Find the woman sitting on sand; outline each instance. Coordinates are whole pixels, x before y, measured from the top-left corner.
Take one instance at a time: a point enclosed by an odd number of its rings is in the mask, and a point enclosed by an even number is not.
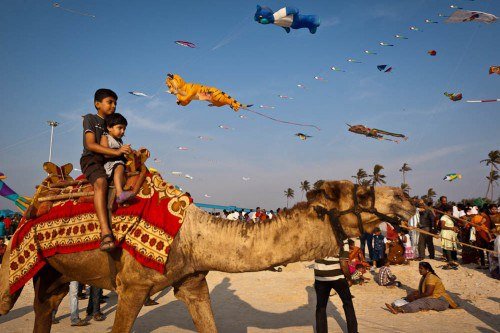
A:
[[[441,279],[436,274],[430,264],[426,262],[419,262],[419,272],[422,276],[419,285],[418,291],[414,291],[408,294],[406,298],[409,303],[402,306],[396,306],[392,304],[385,304],[392,314],[404,313],[411,313],[429,310],[443,311],[449,308],[457,308],[457,305],[447,293]]]

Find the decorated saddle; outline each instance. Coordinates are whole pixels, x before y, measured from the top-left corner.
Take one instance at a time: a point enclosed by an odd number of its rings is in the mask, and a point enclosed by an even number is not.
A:
[[[28,209],[11,241],[10,270],[9,278],[10,292],[14,293],[35,275],[46,263],[46,258],[55,255],[98,249],[100,241],[100,226],[94,210],[92,186],[81,176],[75,180],[68,176],[73,167],[69,164],[60,167],[45,162],[44,169],[50,174],[37,188],[32,205]],[[127,251],[143,266],[154,269],[163,274],[172,242],[182,224],[185,211],[192,202],[191,198],[171,184],[163,180],[159,173],[152,173],[142,164],[144,159],[139,154],[131,159],[127,166],[128,174],[126,188],[133,190],[137,195],[124,206],[112,205],[110,223],[118,246]]]

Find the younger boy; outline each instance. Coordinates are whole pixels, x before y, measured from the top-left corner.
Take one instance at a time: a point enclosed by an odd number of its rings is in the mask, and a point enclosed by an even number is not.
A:
[[[83,144],[84,148],[80,162],[81,168],[87,180],[93,185],[94,191],[94,204],[101,231],[101,239],[100,250],[109,252],[115,248],[114,238],[109,225],[106,205],[108,184],[104,167],[104,155],[115,156],[117,157],[132,152],[130,145],[124,145],[118,149],[106,148],[100,144],[101,137],[106,132],[105,121],[106,117],[114,113],[116,108],[116,102],[118,98],[115,92],[109,89],[99,89],[95,92],[94,101],[94,105],[98,114],[88,114],[83,117]]]
[[[370,278],[365,277],[362,275],[366,273],[366,268],[363,264],[359,263],[358,263],[355,268],[356,269],[352,275],[351,274],[352,283],[354,284],[358,284],[362,285],[365,281],[366,282],[370,280]]]
[[[381,286],[391,287],[398,286],[398,287],[402,284],[396,280],[396,276],[392,273],[389,266],[390,266],[390,262],[386,257],[384,260],[384,265],[375,276],[375,281]]]

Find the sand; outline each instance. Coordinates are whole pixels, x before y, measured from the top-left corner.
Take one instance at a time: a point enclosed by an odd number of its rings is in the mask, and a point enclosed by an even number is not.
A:
[[[435,311],[393,315],[384,308],[384,303],[393,301],[406,295],[406,290],[417,287],[419,279],[418,262],[412,262],[406,266],[391,266],[392,271],[404,285],[400,288],[391,289],[378,286],[372,279],[368,284],[351,287],[360,332],[487,332],[500,332],[500,296],[499,281],[490,278],[485,270],[476,270],[474,265],[461,266],[457,271],[446,271],[439,268],[444,263],[436,260],[428,260],[442,279],[447,289],[461,308],[437,313]],[[316,301],[313,286],[313,270],[307,267],[312,263],[294,263],[284,268],[282,272],[263,271],[254,273],[232,274],[212,272],[207,276],[215,318],[219,332],[241,333],[246,332],[313,332],[315,305]],[[184,304],[175,298],[170,288],[153,297],[161,304],[143,308],[134,326],[134,332],[194,332],[195,328]],[[0,332],[29,332],[33,330],[34,316],[32,305],[33,289],[31,283],[26,286],[12,311],[5,316],[0,317]],[[70,328],[69,301],[65,297],[58,312],[59,324],[53,325],[52,332],[87,332],[100,332],[109,331],[114,320],[117,298],[116,293],[105,291],[110,297],[107,304],[103,304],[102,311],[108,316],[104,322],[91,321],[90,326]],[[347,332],[341,301],[336,295],[331,297],[327,308],[329,332]],[[84,318],[87,301],[80,302],[80,316]]]

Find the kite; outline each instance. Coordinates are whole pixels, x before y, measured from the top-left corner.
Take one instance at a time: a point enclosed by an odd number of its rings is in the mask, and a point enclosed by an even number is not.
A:
[[[56,2],[53,3],[53,8],[61,9],[62,10],[73,13],[80,15],[89,17],[94,18],[97,16],[90,14],[77,11],[63,7],[58,3]]]
[[[448,15],[444,15],[446,14],[439,13],[438,16],[441,17],[447,18],[450,16]]]
[[[246,119],[248,118],[244,115],[239,115],[239,118],[242,119]]]
[[[488,13],[477,11],[461,10],[457,10],[444,22],[449,23],[453,23],[470,22],[474,21],[475,22],[492,23],[498,19],[495,15]],[[462,9],[461,7],[456,9]]]
[[[432,24],[437,24],[439,23],[430,19],[425,19],[425,23]]]
[[[495,102],[500,102],[500,99],[487,99],[483,100],[468,100],[465,102],[472,103],[478,103]]]
[[[343,70],[337,67],[332,66],[332,67],[329,68],[333,71],[344,72],[346,71],[344,70]]]
[[[376,52],[368,51],[370,50],[365,50],[364,53],[370,55],[377,55],[377,53]]]
[[[400,39],[408,39],[408,38],[402,35],[398,34],[397,34],[393,37]]]
[[[204,197],[207,198],[211,198],[211,196],[207,194],[204,194]]]
[[[161,163],[161,160],[157,158],[155,158],[152,160],[156,163]]]
[[[409,29],[413,31],[417,31],[421,32],[424,31],[415,26],[411,26]]]
[[[326,81],[324,82],[328,81],[324,78],[320,76],[314,76],[314,79],[320,81]]]
[[[297,87],[302,89],[306,89],[306,87],[302,84],[297,84]]]
[[[190,174],[185,174],[184,177],[188,179],[192,180],[195,178],[189,175]]]
[[[297,133],[294,135],[298,137],[303,141],[304,141],[311,137],[312,137],[312,136],[302,133]]]
[[[23,212],[28,208],[31,203],[31,198],[25,197],[23,197],[19,195],[6,184],[5,184],[3,180],[7,178],[4,174],[0,172],[0,195],[11,201]]]
[[[179,150],[182,151],[190,150],[189,149],[188,147],[180,146],[176,148]]]
[[[242,178],[244,181],[248,181],[252,178],[248,177],[243,177]]]
[[[394,45],[389,43],[383,42],[379,42],[379,45],[382,46],[388,46],[393,47]]]
[[[443,180],[450,181],[450,182],[456,179],[461,179],[463,175],[455,173],[450,173],[452,174],[447,174],[443,179]]]
[[[348,58],[347,61],[351,63],[361,63],[363,62],[350,58]]]
[[[388,65],[378,65],[377,68],[379,71],[383,71],[387,73],[392,71],[392,67],[389,67],[387,68]]]
[[[233,129],[231,127],[224,125],[219,125],[218,127],[222,129],[228,130]]]
[[[199,139],[203,141],[212,141],[213,139],[213,138],[206,136],[198,136],[198,140]]]
[[[196,48],[196,45],[194,43],[186,41],[180,40],[176,40],[178,41],[174,41],[174,43],[180,46],[191,48]]]
[[[129,94],[131,94],[135,96],[144,97],[150,97],[150,96],[142,92],[138,91],[130,91]]]
[[[495,73],[496,74],[500,75],[500,66],[490,66],[489,71],[489,73],[490,75]]]
[[[258,107],[265,109],[275,109],[275,107],[273,106],[265,105],[261,105]]]
[[[450,8],[455,9],[459,9],[459,10],[463,9],[463,8],[456,5],[450,5]]]
[[[171,174],[177,176],[181,176],[182,174],[182,172],[176,171],[172,171]]]
[[[294,97],[290,97],[286,95],[278,95],[279,98],[284,99],[288,99],[292,100],[293,98]]]
[[[459,101],[461,100],[463,96],[462,97],[462,93],[449,93],[445,92],[444,95],[448,97],[451,101]]]
[[[384,137],[384,135],[388,135],[390,136],[402,138],[402,139],[406,140],[409,138],[402,134],[389,132],[382,130],[374,128],[373,129],[366,127],[363,125],[351,125],[347,124],[349,127],[348,131],[358,134],[361,134],[366,136],[367,137],[376,139],[381,140],[385,140],[394,142],[399,143],[399,141]]]
[[[316,33],[317,29],[320,25],[320,18],[316,15],[300,15],[298,9],[293,7],[284,7],[275,12],[269,7],[257,5],[257,9],[253,19],[260,24],[274,24],[283,28],[288,34],[291,29],[295,29],[308,28],[311,34]]]
[[[429,50],[427,53],[431,56],[436,56],[437,54],[438,53],[434,50]]]
[[[213,106],[220,107],[228,104],[236,113],[241,108],[247,108],[253,105],[244,105],[225,93],[214,87],[210,87],[195,83],[187,83],[178,75],[169,73],[166,80],[166,84],[169,88],[168,92],[177,96],[177,105],[187,106],[192,100],[201,100],[210,102],[209,106]]]

